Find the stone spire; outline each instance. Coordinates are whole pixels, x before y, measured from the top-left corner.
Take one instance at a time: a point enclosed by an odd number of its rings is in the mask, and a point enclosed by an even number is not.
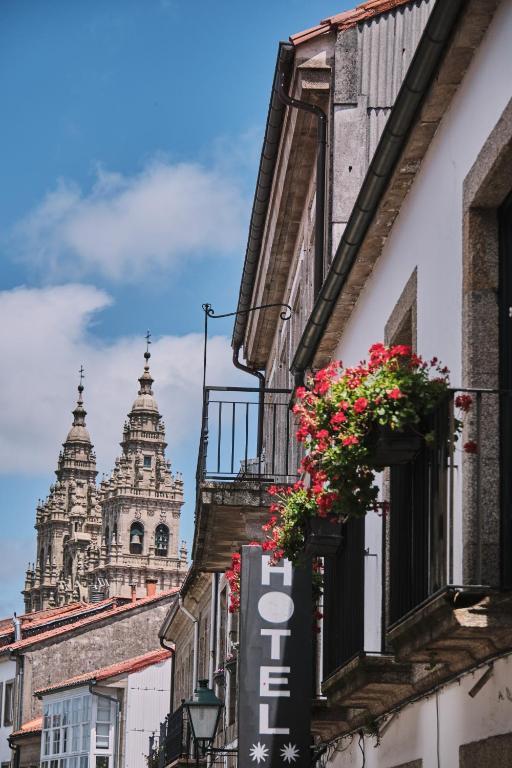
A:
[[[51,485],[46,500],[38,504],[36,516],[37,544],[37,567],[27,570],[24,594],[26,612],[58,604],[67,599],[63,585],[67,579],[82,597],[86,599],[85,578],[78,568],[78,562],[93,563],[101,527],[101,513],[96,494],[96,459],[85,421],[86,413],[83,401],[83,368],[81,368],[77,402],[73,415],[73,421],[59,456],[56,472],[57,481]]]
[[[149,331],[146,337],[143,374],[139,377],[138,392],[124,425],[121,444],[122,454],[116,461],[110,477],[101,483],[101,499],[103,519],[101,563],[95,570],[99,583],[109,583],[110,594],[131,595],[131,584],[136,584],[139,596],[144,593],[146,579],[157,580],[159,590],[177,586],[186,570],[186,564],[179,552],[179,528],[180,510],[183,503],[183,482],[180,474],[172,473],[166,455],[165,427],[153,391],[153,378],[150,371]]]
[[[58,465],[56,472],[59,482],[70,477],[82,479],[94,483],[97,474],[96,467],[96,460],[89,432],[86,426],[85,418],[87,413],[84,407],[83,398],[84,387],[83,382],[84,374],[83,367],[80,367],[80,381],[78,387],[78,396],[76,406],[72,412],[73,416],[73,421],[59,456]]]

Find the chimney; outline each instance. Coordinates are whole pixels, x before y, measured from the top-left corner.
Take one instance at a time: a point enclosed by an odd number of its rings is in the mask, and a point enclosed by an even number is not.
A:
[[[15,612],[13,618],[14,633],[14,637],[15,641],[18,641],[22,639],[21,626],[21,622],[19,618],[17,616]]]
[[[158,580],[154,579],[148,578],[145,583],[146,583],[146,596],[149,597],[153,597],[156,595],[157,589],[157,584]]]
[[[131,593],[131,600],[132,602],[136,602],[137,597],[136,592],[136,584],[132,583],[131,585],[130,583]]]

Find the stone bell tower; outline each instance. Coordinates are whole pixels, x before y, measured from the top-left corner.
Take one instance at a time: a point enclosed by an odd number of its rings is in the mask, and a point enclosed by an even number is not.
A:
[[[99,558],[99,537],[101,529],[101,514],[96,491],[96,459],[88,430],[85,423],[86,413],[83,402],[83,368],[81,368],[77,404],[73,412],[73,422],[59,455],[56,472],[57,480],[50,488],[47,498],[38,504],[35,525],[37,532],[36,561],[27,569],[23,593],[26,612],[43,609],[77,600],[88,600],[88,585],[92,571]]]
[[[187,570],[187,556],[184,543],[179,542],[180,511],[183,504],[183,482],[180,475],[171,473],[170,465],[165,456],[165,427],[152,391],[153,380],[149,367],[149,337],[148,333],[144,370],[139,380],[139,390],[125,424],[121,443],[122,451],[109,478],[101,483],[100,490],[102,513],[102,534],[99,566],[95,569],[93,589],[111,595],[129,596],[134,588],[138,597],[157,591],[169,589],[180,584]]]

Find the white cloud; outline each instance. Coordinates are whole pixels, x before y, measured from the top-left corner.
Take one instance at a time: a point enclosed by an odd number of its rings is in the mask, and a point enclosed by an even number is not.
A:
[[[129,177],[99,169],[92,189],[85,191],[71,181],[63,180],[14,228],[10,246],[17,257],[43,270],[46,277],[79,279],[88,274],[99,274],[111,280],[130,281],[138,279],[150,270],[175,268],[183,257],[205,258],[214,253],[228,253],[239,251],[244,245],[248,204],[239,179],[219,163],[212,167],[194,163],[170,163],[159,158],[147,165],[139,174]]]
[[[109,471],[118,452],[123,423],[138,389],[137,377],[142,373],[144,344],[141,338],[125,337],[107,345],[91,338],[88,331],[95,314],[110,303],[110,296],[91,286],[75,284],[41,289],[20,288],[0,293],[0,358],[3,362],[0,385],[0,472],[23,473],[50,472],[55,468],[58,452],[70,426],[80,364],[86,368],[85,406],[88,412],[87,422],[96,450],[100,471]],[[180,452],[197,450],[200,424],[202,373],[202,334],[188,334],[183,336],[164,336],[151,345],[151,370],[155,380],[155,394],[167,426],[168,452],[178,470]],[[248,379],[233,368],[228,338],[214,337],[209,340],[209,375],[211,381],[224,384]]]

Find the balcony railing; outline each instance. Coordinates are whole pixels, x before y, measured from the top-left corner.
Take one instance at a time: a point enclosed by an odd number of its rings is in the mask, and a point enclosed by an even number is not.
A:
[[[148,765],[152,768],[165,768],[181,758],[189,755],[191,743],[191,734],[184,706],[182,705],[172,713],[168,715],[164,721],[160,726],[160,733],[157,745],[155,742],[154,736],[150,742],[150,753],[148,759]]]
[[[298,450],[294,436],[294,420],[289,405],[291,391],[287,389],[267,389],[232,387],[206,387],[204,392],[202,426],[197,471],[198,482],[206,479],[223,481],[244,480],[266,480],[286,483],[296,477],[298,462]]]
[[[512,484],[511,474],[506,462],[506,441],[512,438],[508,413],[512,408],[512,393],[495,390],[455,389],[421,428],[423,433],[432,433],[433,441],[426,443],[412,462],[388,468],[382,475],[383,498],[390,501],[389,515],[383,517],[382,554],[384,565],[382,572],[382,651],[386,650],[386,632],[439,592],[460,585],[471,589],[500,586],[500,571],[505,574],[512,558],[511,537],[507,527],[511,509],[505,489]],[[364,650],[365,558],[372,554],[365,550],[364,535],[359,529],[361,521],[355,520],[346,525],[346,534],[336,556],[325,562],[325,673],[329,674]],[[456,406],[458,396],[469,396],[472,405],[467,413],[461,412]],[[462,415],[463,432],[458,431],[456,419]]]

